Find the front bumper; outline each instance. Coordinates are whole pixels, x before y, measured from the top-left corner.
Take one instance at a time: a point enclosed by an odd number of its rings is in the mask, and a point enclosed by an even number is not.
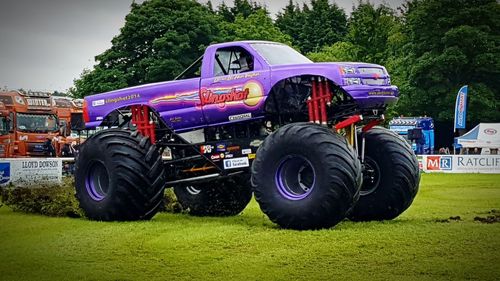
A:
[[[399,95],[399,89],[395,86],[382,86],[354,85],[341,87],[355,100],[359,107],[363,109],[378,108],[384,108],[388,105],[396,103],[398,99]]]

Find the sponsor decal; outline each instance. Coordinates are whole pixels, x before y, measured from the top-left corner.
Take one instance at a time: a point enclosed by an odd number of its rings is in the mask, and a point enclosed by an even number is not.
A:
[[[222,107],[229,105],[236,104],[240,106],[241,102],[245,105],[250,107],[254,107],[258,105],[263,99],[263,90],[262,86],[259,82],[255,81],[249,81],[243,85],[238,85],[230,87],[222,88],[202,88],[200,92],[201,105],[204,106],[205,105],[216,104]]]
[[[200,145],[200,150],[201,154],[207,154],[212,153],[213,147],[212,145],[202,145],[201,147]]]
[[[193,90],[185,92],[165,95],[151,100],[150,99],[150,103],[154,104],[163,103],[174,103],[191,102],[191,103],[195,102],[199,102],[200,99],[198,90]]]
[[[217,144],[216,147],[216,151],[219,152],[225,152],[226,150],[226,144],[224,144],[220,143],[222,144]]]
[[[251,141],[249,145],[253,147],[259,147],[263,142],[262,140],[258,139]]]
[[[496,168],[500,167],[500,158],[495,158],[483,156],[472,156],[466,157],[462,156],[458,156],[457,159],[457,168],[485,168],[487,167]]]
[[[252,154],[248,154],[248,159],[255,159],[256,155],[255,153],[250,153]]]
[[[219,76],[214,78],[214,84],[215,82],[224,81],[230,81],[240,79],[246,78],[244,79],[253,78],[261,75],[259,74],[261,73],[252,72],[254,73],[242,73],[233,75]]]
[[[228,151],[236,151],[240,150],[240,146],[230,146],[225,149]]]
[[[105,100],[103,99],[99,99],[101,100],[96,100],[92,101],[92,106],[97,107],[97,106],[101,106],[105,104]]]
[[[394,94],[393,92],[389,91],[372,91],[367,94],[371,96],[373,95],[382,96],[393,96]]]
[[[467,96],[468,92],[468,86],[466,85],[462,87],[461,87],[457,95],[455,107],[454,120],[454,131],[457,129],[465,129],[466,121]]]
[[[20,104],[25,105],[25,102],[23,98],[18,96],[15,96],[15,101]]]
[[[426,167],[427,165],[427,170],[452,170],[452,157],[450,156],[427,156],[427,160]]]
[[[242,101],[247,99],[249,94],[249,89],[238,90],[234,88],[227,92],[219,94],[214,93],[212,90],[205,88],[201,90],[201,97],[202,105],[213,104],[217,104],[236,101]]]
[[[213,154],[215,155],[211,155],[210,158],[212,160],[220,160],[220,155],[218,154]]]
[[[182,121],[182,117],[172,117],[168,119],[170,120],[169,121],[172,123],[177,123]]]
[[[232,158],[235,156],[232,154],[226,153],[225,156],[225,158]]]
[[[101,116],[100,116],[96,117],[96,119],[97,121],[102,120],[103,120],[103,117]]]
[[[245,114],[231,115],[228,117],[229,121],[243,120],[252,118],[252,114],[250,113],[243,113]]]
[[[249,148],[245,149],[242,149],[242,154],[244,155],[251,154],[252,150]]]
[[[19,140],[22,141],[27,141],[28,140],[28,136],[26,135],[21,135],[20,137],[19,135]]]
[[[140,98],[141,97],[140,94],[130,94],[132,95],[122,96],[124,97],[109,98],[105,100],[105,102],[106,104],[122,102],[123,101],[127,101]]]
[[[8,162],[4,162],[0,163],[0,184],[4,184],[9,182],[10,180],[10,163]]]
[[[249,167],[249,159],[246,157],[240,157],[238,158],[233,158],[224,160],[224,169],[232,169],[245,167]]]
[[[486,128],[484,131],[485,134],[491,135],[495,135],[497,132],[498,131],[492,128]]]
[[[223,153],[219,154],[219,155],[221,159],[225,158],[225,154]]]

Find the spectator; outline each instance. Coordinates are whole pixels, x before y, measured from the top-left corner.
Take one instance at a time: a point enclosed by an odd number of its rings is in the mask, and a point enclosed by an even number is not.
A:
[[[51,157],[55,157],[55,149],[53,145],[52,144],[52,140],[49,138],[48,137],[44,143],[44,149],[47,156]]]

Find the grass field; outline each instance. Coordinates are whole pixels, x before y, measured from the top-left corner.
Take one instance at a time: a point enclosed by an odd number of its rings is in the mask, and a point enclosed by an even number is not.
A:
[[[346,221],[331,229],[316,231],[295,231],[279,229],[262,214],[254,200],[241,215],[229,218],[198,218],[176,214],[160,214],[147,222],[113,223],[93,222],[82,219],[54,218],[16,213],[5,207],[0,208],[0,280],[256,280],[431,280],[500,280],[500,223],[487,224],[475,221],[475,217],[487,217],[492,209],[500,210],[500,175],[477,175],[427,174],[422,177],[421,189],[412,207],[396,220],[384,222],[355,223]],[[460,220],[448,219],[460,215]]]

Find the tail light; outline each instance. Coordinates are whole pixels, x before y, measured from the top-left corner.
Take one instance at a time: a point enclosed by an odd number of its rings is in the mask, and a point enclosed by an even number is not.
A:
[[[88,123],[90,120],[88,110],[88,105],[87,100],[84,100],[83,103],[83,117],[85,122]]]

